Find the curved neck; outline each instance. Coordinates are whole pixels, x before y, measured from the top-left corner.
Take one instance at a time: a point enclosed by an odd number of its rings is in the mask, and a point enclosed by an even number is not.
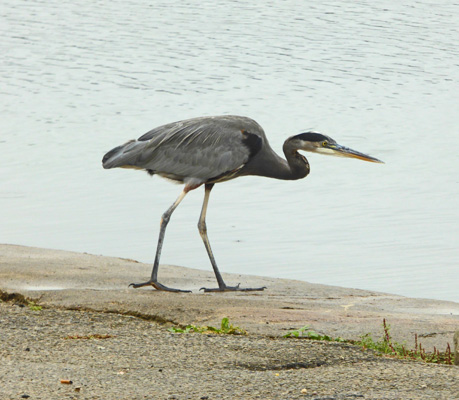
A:
[[[240,172],[240,175],[255,175],[268,177],[283,180],[296,180],[306,177],[310,171],[309,163],[305,157],[298,153],[298,149],[291,140],[287,139],[284,143],[283,150],[286,159],[284,159],[274,152],[267,142],[262,150],[248,163],[244,167]]]
[[[285,140],[283,147],[283,151],[286,158],[289,170],[287,174],[278,179],[294,180],[301,179],[305,177],[309,174],[310,170],[310,166],[306,158],[297,151],[298,149],[293,145],[291,141]]]

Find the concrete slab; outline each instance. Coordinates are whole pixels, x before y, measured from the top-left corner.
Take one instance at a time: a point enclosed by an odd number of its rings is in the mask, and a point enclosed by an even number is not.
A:
[[[223,274],[225,281],[232,285],[239,283],[244,287],[267,286],[264,292],[199,293],[201,286],[214,287],[216,283],[212,272],[166,265],[160,267],[160,281],[168,286],[193,290],[193,294],[159,292],[149,288],[133,289],[128,287],[128,283],[146,280],[151,273],[151,265],[125,259],[12,245],[0,245],[0,290],[4,296],[8,293],[18,293],[34,300],[44,307],[88,310],[133,315],[166,323],[185,325],[189,324],[218,326],[223,317],[228,317],[232,323],[246,329],[249,333],[273,336],[280,336],[293,329],[308,325],[317,332],[335,337],[354,339],[365,333],[372,333],[376,339],[381,336],[383,317],[390,323],[394,340],[412,345],[415,332],[425,348],[435,346],[443,351],[448,341],[452,346],[454,332],[459,329],[459,304],[454,302],[412,298],[369,291],[316,284],[300,281],[232,274]]]

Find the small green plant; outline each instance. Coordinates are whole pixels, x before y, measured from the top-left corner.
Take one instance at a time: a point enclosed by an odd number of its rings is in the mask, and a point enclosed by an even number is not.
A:
[[[174,327],[167,329],[171,332],[176,333],[188,333],[192,332],[203,333],[228,334],[239,335],[244,335],[248,333],[240,327],[234,326],[230,323],[228,318],[226,317],[222,319],[220,328],[216,328],[211,326],[206,326],[188,325],[184,328]]]
[[[30,310],[35,311],[40,311],[42,310],[42,306],[40,306],[36,303],[34,301],[28,300],[27,302],[27,306]]]
[[[289,338],[302,338],[314,340],[342,342],[348,343],[360,346],[366,349],[370,349],[374,350],[380,354],[401,359],[421,360],[430,363],[436,363],[452,365],[453,358],[449,342],[445,351],[441,353],[435,346],[432,352],[427,352],[420,342],[418,344],[418,337],[415,333],[415,348],[410,350],[406,348],[406,344],[393,341],[390,331],[390,325],[383,318],[383,334],[381,338],[375,341],[369,333],[361,336],[359,340],[346,340],[342,338],[333,338],[327,335],[322,335],[318,334],[312,330],[307,325],[297,330],[290,331],[282,337]]]
[[[293,337],[298,338],[308,338],[306,339],[325,341],[344,342],[345,340],[344,339],[340,337],[336,338],[333,338],[327,335],[321,335],[310,329],[311,328],[307,325],[297,330],[294,330],[289,332],[282,337],[287,338]]]
[[[441,353],[435,346],[432,352],[426,352],[426,350],[418,340],[418,335],[415,333],[415,348],[410,350],[406,348],[406,343],[401,344],[392,340],[390,332],[390,325],[383,318],[383,334],[381,339],[375,342],[369,333],[361,336],[361,340],[357,341],[350,341],[365,348],[372,349],[382,354],[401,359],[421,360],[430,363],[438,363],[452,365],[452,355],[449,343],[447,343],[447,347],[445,351]]]
[[[27,307],[33,311],[38,311],[42,310],[42,307],[40,306],[34,301],[28,298],[21,294],[17,293],[10,293],[4,292],[0,289],[0,302],[11,302],[21,307],[27,306]],[[37,299],[37,303],[41,300],[42,296],[39,296],[41,297]]]
[[[208,327],[202,327],[194,325],[188,325],[184,328],[176,327],[171,327],[167,330],[173,333],[186,333],[195,332],[202,333],[207,330],[205,329]]]

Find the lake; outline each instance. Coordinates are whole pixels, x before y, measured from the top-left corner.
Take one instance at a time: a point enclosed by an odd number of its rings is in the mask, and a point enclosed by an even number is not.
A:
[[[0,117],[0,242],[124,257],[151,263],[154,257],[160,217],[176,198],[182,187],[135,170],[102,170],[101,158],[107,151],[164,123],[205,115],[236,114],[252,117],[263,126],[273,148],[282,155],[282,143],[288,136],[311,130],[329,135],[340,143],[386,161],[384,165],[306,153],[312,169],[306,180],[287,182],[251,176],[216,185],[211,195],[207,221],[209,237],[221,271],[286,278],[428,298],[459,301],[458,278],[459,248],[459,46],[459,5],[446,1],[383,2],[343,1],[303,4],[294,1],[270,2],[182,2],[126,0],[102,1],[38,1],[4,0],[1,13]],[[204,192],[202,187],[188,195],[170,219],[161,262],[203,269],[212,269],[196,227]],[[151,272],[146,269],[144,277],[133,276],[132,281],[143,281]]]

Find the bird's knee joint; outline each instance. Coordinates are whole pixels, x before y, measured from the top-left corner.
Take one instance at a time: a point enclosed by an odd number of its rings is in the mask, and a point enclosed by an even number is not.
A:
[[[170,215],[165,213],[165,214],[162,215],[160,225],[163,225],[168,223],[170,219]]]
[[[198,229],[200,233],[200,234],[204,234],[208,232],[207,231],[206,223],[204,222],[199,221],[197,227],[198,225]]]

